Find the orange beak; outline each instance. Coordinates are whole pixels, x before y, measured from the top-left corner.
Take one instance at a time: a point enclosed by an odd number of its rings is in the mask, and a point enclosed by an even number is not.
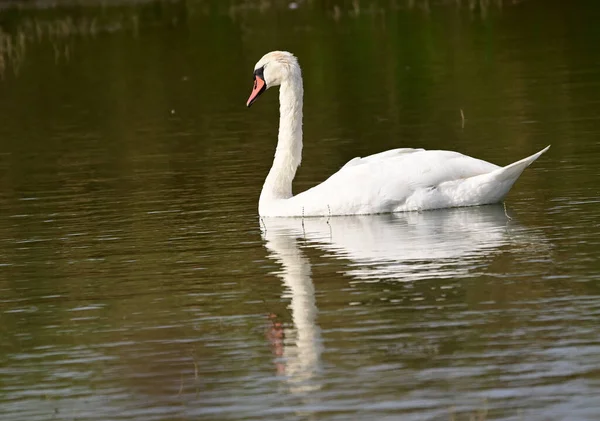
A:
[[[254,86],[250,96],[247,101],[247,107],[250,107],[255,100],[266,90],[266,84],[264,80],[258,75],[254,75]]]

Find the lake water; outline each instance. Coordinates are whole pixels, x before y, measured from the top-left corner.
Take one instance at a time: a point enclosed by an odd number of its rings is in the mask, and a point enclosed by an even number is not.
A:
[[[192,1],[0,9],[0,368],[0,419],[5,420],[594,420],[600,419],[600,49],[599,3],[594,1],[354,2],[297,2],[297,9],[284,4]],[[451,149],[504,165],[551,145],[551,149],[524,172],[503,205],[394,215],[258,221],[256,203],[276,145],[278,112],[276,91],[267,91],[251,109],[246,109],[254,63],[266,52],[278,48],[291,50],[300,58],[305,80],[305,156],[294,186],[296,193],[320,182],[351,158],[402,146]]]

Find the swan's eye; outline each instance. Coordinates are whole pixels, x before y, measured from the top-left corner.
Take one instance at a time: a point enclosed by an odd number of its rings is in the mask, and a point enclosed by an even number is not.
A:
[[[264,70],[265,66],[259,68],[254,71],[254,75],[255,77],[257,76],[264,80]]]

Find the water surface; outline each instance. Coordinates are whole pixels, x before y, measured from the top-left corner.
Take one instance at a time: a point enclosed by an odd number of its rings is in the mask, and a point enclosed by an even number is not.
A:
[[[0,411],[2,420],[160,420],[164,419],[457,420],[467,419],[596,420],[600,411],[600,296],[598,168],[600,164],[600,34],[594,1],[530,1],[470,8],[442,2],[389,5],[356,9],[301,3],[299,9],[241,7],[241,3],[194,2],[29,9],[5,8],[0,12],[3,42],[0,90]],[[552,143],[552,148],[523,174],[503,206],[375,216],[258,221],[256,206],[262,182],[270,166],[277,133],[277,93],[268,90],[250,110],[245,108],[254,64],[267,50],[286,48],[299,56],[305,77],[305,149],[294,191],[315,185],[352,158],[398,146],[453,149],[500,164],[511,163]]]

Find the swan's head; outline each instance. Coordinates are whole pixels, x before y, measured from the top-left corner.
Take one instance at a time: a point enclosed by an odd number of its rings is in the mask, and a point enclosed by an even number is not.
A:
[[[256,64],[254,68],[254,86],[251,94],[247,102],[249,108],[255,100],[267,89],[271,87],[280,85],[290,78],[295,77],[300,77],[300,69],[296,57],[291,53],[284,51],[272,51],[263,56]]]

